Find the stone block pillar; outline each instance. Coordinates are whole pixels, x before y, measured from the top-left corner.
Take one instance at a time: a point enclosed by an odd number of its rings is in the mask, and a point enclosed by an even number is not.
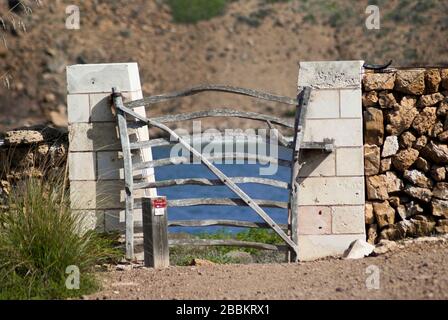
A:
[[[72,209],[81,211],[89,217],[89,227],[96,228],[101,231],[124,230],[124,181],[123,164],[115,116],[111,112],[111,87],[115,87],[122,92],[125,102],[141,99],[142,93],[137,63],[119,63],[117,64],[97,64],[75,65],[67,67],[69,138],[69,174],[71,203]],[[131,133],[131,142],[148,140],[148,127],[143,127]],[[133,154],[133,162],[152,160],[151,149],[146,149]],[[142,172],[135,172],[136,175],[140,174],[142,179],[149,181],[154,181],[154,170],[146,170]],[[143,190],[140,196],[156,196],[155,190]],[[141,210],[135,210],[135,221],[143,220]],[[133,110],[145,116],[145,109],[141,107]]]
[[[335,152],[326,155],[320,151],[303,151],[301,159],[304,164],[300,171],[298,231],[299,260],[311,260],[327,256],[342,254],[354,240],[365,239],[364,207],[365,201],[363,142],[362,98],[361,85],[363,61],[343,61],[339,62],[300,62],[298,85],[300,89],[306,86],[312,87],[312,91],[304,135],[304,142],[321,142],[326,138],[335,139]]]

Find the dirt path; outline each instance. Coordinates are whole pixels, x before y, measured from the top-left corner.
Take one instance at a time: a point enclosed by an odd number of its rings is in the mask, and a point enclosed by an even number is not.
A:
[[[104,274],[104,290],[88,298],[93,299],[264,299],[448,299],[448,242],[414,244],[380,256],[353,261],[338,259],[332,259],[296,264],[230,265],[219,265],[199,267],[174,267],[164,270],[154,270],[142,268],[125,271],[112,271]],[[370,276],[365,271],[371,264],[380,268],[380,290],[367,290],[366,279]]]

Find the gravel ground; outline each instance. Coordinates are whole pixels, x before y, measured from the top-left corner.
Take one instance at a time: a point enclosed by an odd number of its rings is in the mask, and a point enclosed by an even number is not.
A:
[[[103,290],[84,299],[216,299],[221,300],[230,299],[234,300],[243,299],[448,299],[448,241],[434,241],[432,242],[416,242],[379,256],[356,260],[331,259],[295,264],[216,265],[197,267],[173,267],[163,270],[156,270],[144,268],[135,268],[124,271],[105,272],[101,276],[103,280]],[[369,279],[368,267],[373,265],[380,269],[379,289],[368,289],[365,282]]]

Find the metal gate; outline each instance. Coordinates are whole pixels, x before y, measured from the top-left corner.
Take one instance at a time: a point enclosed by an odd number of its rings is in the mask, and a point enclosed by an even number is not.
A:
[[[302,143],[302,136],[305,126],[306,114],[311,92],[311,88],[304,88],[296,99],[280,96],[258,91],[222,85],[203,85],[181,91],[149,97],[140,100],[124,103],[121,94],[114,87],[113,92],[113,107],[116,114],[121,144],[123,153],[126,197],[126,256],[129,260],[134,258],[134,192],[141,189],[162,188],[181,185],[226,186],[239,198],[168,200],[168,207],[191,206],[201,205],[246,206],[250,207],[263,219],[264,223],[256,223],[245,221],[219,220],[185,221],[168,221],[167,226],[227,226],[251,228],[269,228],[279,235],[286,245],[280,246],[232,240],[220,240],[208,241],[202,240],[170,241],[170,245],[211,245],[242,246],[270,250],[280,250],[285,249],[290,252],[290,261],[297,261],[298,251],[297,243],[298,191],[298,179],[300,167],[300,149],[317,149],[327,152],[333,152],[333,141]],[[229,177],[216,167],[212,162],[216,157],[204,157],[192,144],[164,124],[208,117],[235,117],[266,122],[271,129],[275,125],[295,130],[293,138],[288,140],[278,130],[275,139],[282,146],[292,149],[292,157],[290,161],[265,157],[264,159],[291,168],[291,179],[289,184],[279,180],[257,177]],[[164,116],[156,118],[147,118],[134,112],[133,108],[152,105],[161,102],[202,93],[208,91],[226,92],[296,106],[295,118],[294,122],[264,114],[230,109],[219,109]],[[151,182],[136,182],[134,171],[182,163],[190,159],[162,159],[141,163],[133,163],[131,151],[139,149],[169,145],[179,143],[203,164],[216,176],[216,180],[200,178],[179,179]],[[287,189],[289,193],[289,202],[253,199],[244,192],[237,184],[253,183]],[[129,129],[143,126],[156,127],[169,134],[172,139],[156,139],[131,143],[129,137]],[[288,225],[284,226],[277,224],[265,211],[262,207],[274,207],[288,209]],[[225,153],[216,156],[221,159],[244,159],[261,160],[261,156],[244,153]]]

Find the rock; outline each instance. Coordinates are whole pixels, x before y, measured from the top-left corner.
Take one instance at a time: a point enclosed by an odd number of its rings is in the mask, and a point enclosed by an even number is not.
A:
[[[411,221],[415,229],[413,236],[419,237],[424,236],[430,235],[434,230],[436,225],[436,222],[430,218],[426,216],[419,215],[414,217]]]
[[[432,130],[431,131],[430,136],[434,138],[436,138],[441,134],[443,133],[444,129],[444,125],[441,121],[437,121],[434,126]]]
[[[441,72],[441,87],[448,90],[448,69],[443,69],[439,72]]]
[[[399,148],[398,137],[396,136],[388,136],[385,140],[384,144],[383,145],[382,157],[385,158],[389,157],[396,154],[398,152]]]
[[[407,215],[406,213],[406,209],[405,205],[399,205],[396,209],[396,210],[398,214],[401,219],[401,220],[405,220]]]
[[[428,203],[431,201],[433,195],[430,189],[418,187],[414,187],[414,186],[409,185],[405,187],[404,192],[410,196],[414,198],[422,201]]]
[[[223,255],[226,257],[225,258],[229,259],[232,263],[243,264],[249,264],[253,263],[253,259],[251,254],[247,252],[241,251],[231,251]]]
[[[446,179],[446,168],[442,166],[433,166],[431,170],[431,176],[435,181],[440,182]]]
[[[367,229],[367,242],[371,244],[375,244],[377,240],[378,236],[378,228],[377,224],[371,224]]]
[[[393,196],[388,199],[388,200],[390,204],[393,208],[398,208],[400,205],[400,198],[397,196]]]
[[[389,225],[394,224],[395,220],[395,211],[390,205],[388,201],[383,201],[385,202],[379,202],[373,203],[373,207],[375,216],[377,223],[380,228],[383,228]]]
[[[386,127],[387,132],[392,135],[399,135],[410,128],[415,118],[419,113],[415,106],[415,99],[407,99],[405,96],[400,104],[395,105],[394,110],[387,115],[387,119],[388,123]]]
[[[344,259],[360,259],[370,255],[373,251],[375,248],[375,246],[363,240],[358,239],[358,240],[352,242],[350,246],[345,252],[343,256]]]
[[[407,131],[400,135],[399,142],[400,146],[402,149],[411,148],[417,139],[411,132]]]
[[[379,146],[383,144],[384,130],[384,124],[383,113],[380,109],[372,108],[368,108],[364,113],[365,133],[365,143],[372,145],[377,145]]]
[[[437,222],[437,226],[435,227],[435,231],[440,234],[444,234],[448,233],[448,220],[440,220]]]
[[[382,239],[377,245],[375,249],[374,250],[374,254],[379,255],[384,254],[391,251],[395,250],[398,246],[396,242],[387,240],[386,239]]]
[[[448,219],[448,201],[444,200],[434,199],[433,200],[431,204],[432,211],[432,215],[438,217],[442,217]]]
[[[436,198],[444,200],[448,200],[448,183],[444,182],[438,182],[433,190],[433,196]]]
[[[431,161],[437,164],[447,164],[448,162],[448,146],[443,144],[437,144],[432,141],[431,141],[425,146],[427,147],[423,148],[421,152],[422,156]]]
[[[410,202],[405,204],[406,214],[406,218],[413,217],[411,216],[419,215],[424,213],[424,209],[417,203],[413,201]]]
[[[421,112],[416,116],[412,124],[412,126],[420,135],[431,134],[434,127],[437,121],[437,117],[436,113],[437,109],[434,107],[427,107]]]
[[[194,259],[190,262],[190,266],[208,266],[215,265],[215,263],[211,261],[204,259]]]
[[[433,184],[431,180],[423,173],[417,170],[406,170],[403,175],[405,179],[412,183],[413,185],[424,188],[432,188]]]
[[[374,145],[365,145],[364,148],[364,157],[365,175],[369,176],[371,175],[375,175],[379,173],[380,161],[380,149],[378,146]]]
[[[419,156],[419,152],[417,150],[410,148],[408,148],[397,153],[392,159],[393,166],[394,166],[397,170],[402,172],[406,170],[411,166],[412,166]]]
[[[397,192],[401,191],[404,187],[404,185],[401,179],[398,178],[396,174],[390,171],[386,173],[387,192],[390,193]]]
[[[368,201],[365,205],[365,224],[370,225],[368,224],[373,224],[375,221],[375,217],[373,211],[373,204],[369,202]]]
[[[386,175],[378,175],[374,176],[371,176],[367,177],[367,198],[370,200],[387,200],[389,197],[387,190],[387,180]]]
[[[44,141],[44,137],[42,133],[38,131],[30,130],[16,130],[14,131],[10,131],[6,132],[4,140],[5,144],[11,146],[15,146],[25,144],[32,144],[39,143]]]
[[[447,143],[448,141],[448,130],[446,131],[445,131],[439,134],[437,137],[441,142]]]
[[[437,69],[430,69],[432,70],[427,70],[425,73],[425,81],[426,91],[429,93],[435,93],[439,91],[439,86],[441,82],[441,78],[440,71]]]
[[[365,108],[372,107],[376,106],[378,103],[378,97],[376,92],[374,91],[371,91],[363,93],[362,102],[362,103]]]
[[[369,73],[364,75],[363,80],[363,84],[366,92],[367,91],[371,91],[376,90],[376,91],[385,90],[390,90],[394,89],[395,81],[395,74],[393,73]]]
[[[437,115],[440,117],[445,117],[448,113],[448,99],[446,96],[443,101],[441,101],[439,106],[437,110]]]
[[[420,136],[416,141],[413,147],[415,149],[419,151],[424,148],[427,144],[428,142],[428,138],[425,136]]]
[[[391,170],[392,160],[391,158],[385,158],[387,159],[382,159],[380,165],[380,172],[383,173],[387,172],[387,171]]]
[[[425,91],[425,72],[421,71],[413,70],[414,71],[399,70],[396,74],[396,78],[395,85],[394,89],[397,91],[402,92],[406,94],[417,95],[422,95]]]
[[[424,95],[420,97],[418,102],[417,105],[420,108],[431,107],[444,100],[444,95],[440,93],[433,93],[435,94],[425,95]]]
[[[395,99],[394,95],[392,93],[382,92],[379,95],[378,101],[381,108],[393,108],[397,102]]]

